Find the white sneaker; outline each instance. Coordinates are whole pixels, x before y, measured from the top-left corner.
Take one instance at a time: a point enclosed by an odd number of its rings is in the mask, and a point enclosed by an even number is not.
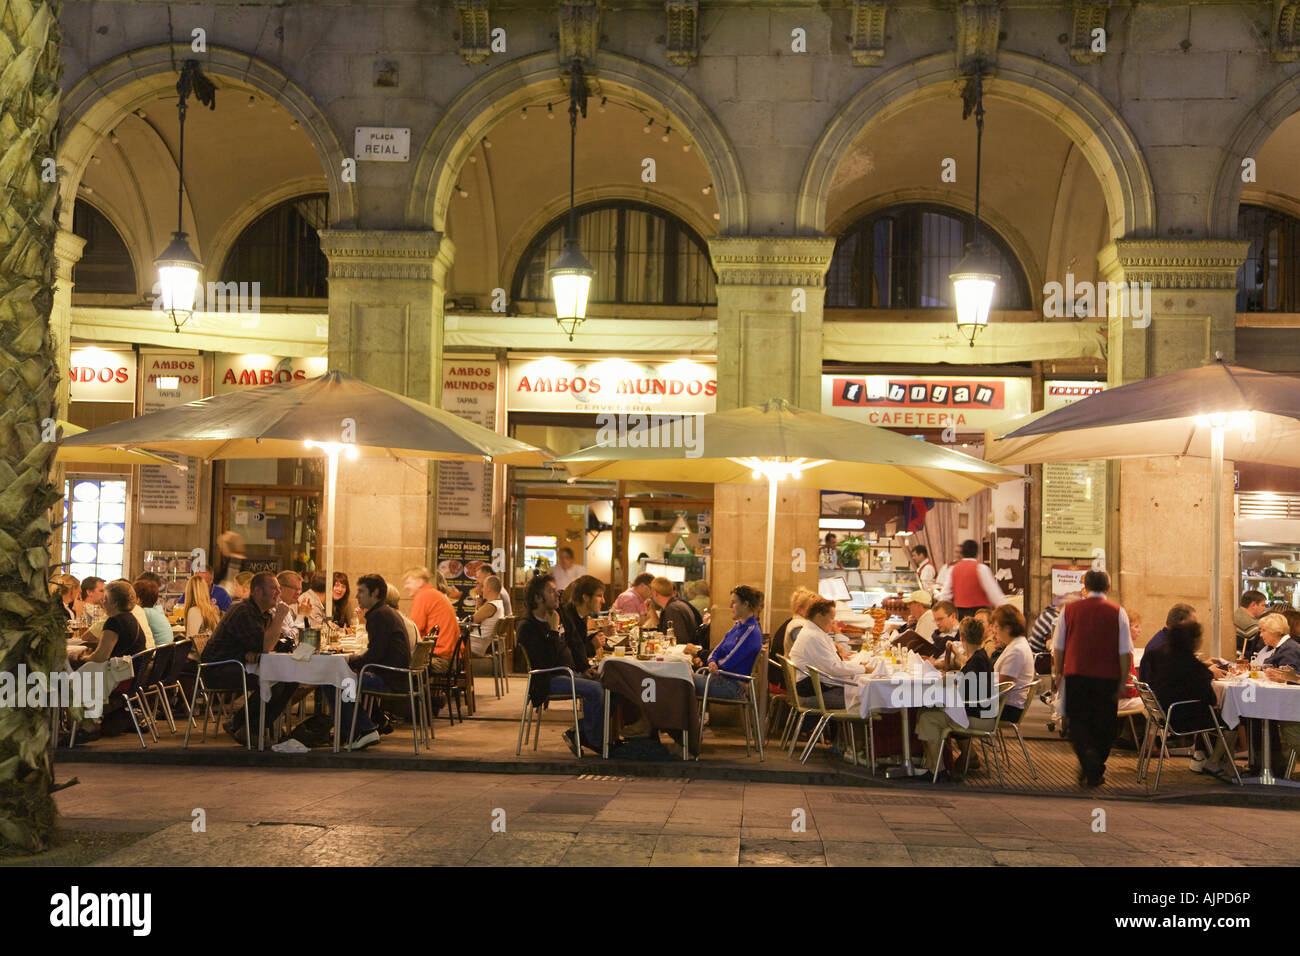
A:
[[[1191,771],[1197,773],[1207,772],[1210,769],[1206,767],[1207,757],[1202,751],[1198,750],[1193,755],[1190,764]]]
[[[381,738],[377,729],[372,731],[357,739],[347,748],[351,751],[360,750],[379,742]]]

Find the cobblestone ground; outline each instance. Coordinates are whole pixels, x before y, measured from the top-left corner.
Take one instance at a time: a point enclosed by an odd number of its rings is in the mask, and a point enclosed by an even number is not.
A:
[[[879,865],[1243,866],[1293,864],[1300,860],[1300,814],[1287,810],[1108,800],[945,793],[900,795],[862,789],[752,783],[545,775],[77,765],[62,770],[81,782],[58,793],[60,843],[42,862],[123,866],[142,865]]]

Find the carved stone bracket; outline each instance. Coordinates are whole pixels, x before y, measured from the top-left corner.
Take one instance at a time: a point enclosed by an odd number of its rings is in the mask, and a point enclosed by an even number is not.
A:
[[[1277,0],[1275,25],[1272,34],[1273,40],[1271,52],[1274,60],[1280,62],[1293,62],[1300,58],[1300,2],[1283,2]]]
[[[772,286],[818,288],[824,287],[835,244],[834,239],[772,237],[718,237],[708,243],[719,286]]]
[[[666,0],[665,6],[667,23],[666,36],[666,59],[670,65],[687,67],[695,64],[698,57],[698,26],[699,0]]]
[[[1110,0],[1074,0],[1073,25],[1070,42],[1069,53],[1073,61],[1082,64],[1092,63],[1100,60],[1103,54],[1093,50],[1093,31],[1099,28],[1104,30]]]
[[[885,21],[887,6],[886,0],[854,0],[852,18],[852,41],[851,52],[854,64],[858,66],[881,66],[885,55]]]
[[[490,54],[490,29],[488,0],[457,0],[456,5],[460,21],[460,54],[467,64],[479,64],[485,62]]]
[[[1001,20],[1001,0],[961,0],[956,9],[957,65],[963,73],[970,72],[978,65],[990,65],[995,61],[998,48]]]
[[[559,61],[564,65],[571,64],[576,59],[581,60],[587,73],[593,73],[599,41],[599,12],[597,0],[560,0],[558,12]]]
[[[454,256],[454,246],[441,232],[429,230],[344,230],[326,229],[319,232],[321,248],[329,263],[329,279],[381,279],[426,280],[442,284]]]
[[[1231,290],[1236,288],[1238,270],[1245,260],[1250,243],[1240,240],[1197,239],[1193,240],[1119,239],[1107,245],[1098,255],[1099,271],[1107,281],[1149,283],[1155,289]]]

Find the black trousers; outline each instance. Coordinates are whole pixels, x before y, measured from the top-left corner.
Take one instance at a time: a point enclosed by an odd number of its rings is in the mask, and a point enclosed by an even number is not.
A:
[[[1118,727],[1117,705],[1118,701],[1118,680],[1113,678],[1099,678],[1071,675],[1064,677],[1066,716],[1069,722],[1069,737],[1084,776],[1092,782],[1100,782]]]

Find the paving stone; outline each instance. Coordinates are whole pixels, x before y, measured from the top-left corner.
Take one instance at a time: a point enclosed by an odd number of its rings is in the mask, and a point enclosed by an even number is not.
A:
[[[826,862],[820,841],[804,841],[761,839],[749,839],[742,836],[740,843],[739,865],[774,866],[824,866]]]
[[[651,866],[732,866],[737,864],[739,853],[739,841],[738,837],[702,836],[666,833],[658,837],[651,862]]]
[[[828,866],[900,866],[911,867],[915,864],[906,847],[900,844],[857,842],[837,840],[823,842],[823,854]]]

